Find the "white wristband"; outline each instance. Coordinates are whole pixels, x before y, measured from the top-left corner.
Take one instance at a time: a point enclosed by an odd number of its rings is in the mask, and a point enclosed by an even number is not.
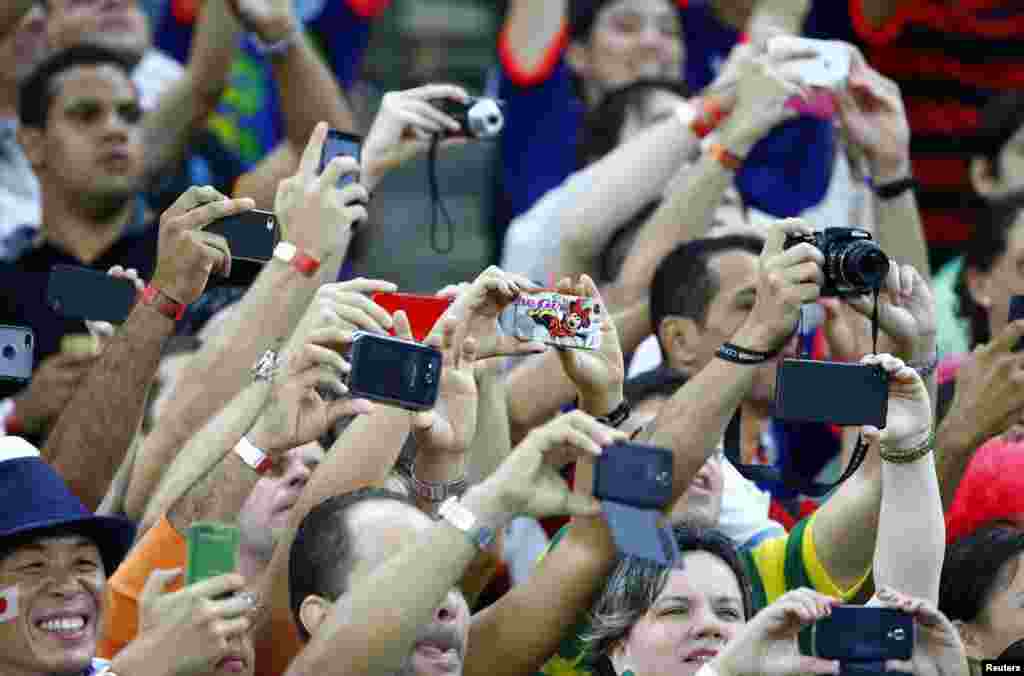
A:
[[[713,668],[710,663],[704,663],[698,670],[694,676],[718,676],[717,672]]]
[[[243,462],[254,470],[259,474],[265,474],[273,465],[272,459],[260,449],[253,445],[247,438],[243,436],[233,450]]]

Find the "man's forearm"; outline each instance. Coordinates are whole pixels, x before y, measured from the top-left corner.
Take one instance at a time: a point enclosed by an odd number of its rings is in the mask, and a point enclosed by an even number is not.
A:
[[[315,52],[309,41],[304,35],[299,35],[295,45],[284,54],[271,60],[275,81],[280,92],[285,135],[294,149],[304,148],[316,125],[321,121],[327,121],[332,128],[353,133],[357,131],[354,118],[339,85],[327,67]]]
[[[182,159],[193,134],[205,125],[207,119],[216,107],[228,83],[231,66],[236,54],[241,27],[227,7],[227,0],[210,0],[203,5],[192,44],[188,66],[184,77],[161,96],[155,109],[147,113],[144,119],[146,150],[146,172],[149,182],[159,181],[164,171]]]
[[[927,282],[931,278],[927,244],[916,201],[913,191],[908,190],[899,196],[888,200],[882,200],[875,198],[878,223],[878,236],[880,247],[892,258],[900,263],[912,265]]]
[[[129,510],[140,512],[178,451],[191,435],[251,381],[251,367],[267,349],[281,349],[295,327],[322,281],[336,275],[343,252],[324,262],[322,276],[307,277],[276,258],[268,263],[218,333],[212,337],[192,359],[176,385],[141,455],[139,468],[134,477],[128,499]]]
[[[937,429],[936,438],[936,463],[941,496],[944,510],[950,509],[961,481],[975,451],[984,442],[974,432],[974,425],[960,418],[956,413],[955,406],[943,420]]]
[[[693,158],[699,151],[699,141],[690,129],[683,126],[676,115],[622,145],[572,179],[590,183],[590,189],[584,198],[562,210],[557,216],[554,231],[563,233],[559,276],[591,272],[597,259],[605,249],[618,228],[648,203],[661,197],[667,184],[685,162]]]
[[[44,455],[61,475],[72,490],[91,511],[99,506],[135,435],[145,405],[147,390],[157,370],[164,343],[173,333],[176,324],[150,306],[140,303],[133,310],[128,319],[106,347],[102,356],[78,389],[49,436]]]
[[[468,480],[474,484],[482,481],[491,475],[510,453],[512,446],[504,374],[497,360],[492,360],[477,377],[479,399],[476,434],[468,454]]]
[[[146,514],[144,524],[154,523],[164,512],[176,530],[183,533],[194,520],[235,521],[242,506],[259,478],[258,474],[235,454],[230,451],[251,428],[265,405],[270,391],[269,382],[255,382],[244,390],[193,436],[174,460]]]

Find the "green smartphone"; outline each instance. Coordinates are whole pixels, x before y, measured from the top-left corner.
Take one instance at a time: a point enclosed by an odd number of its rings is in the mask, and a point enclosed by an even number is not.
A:
[[[240,539],[240,532],[238,526],[217,522],[194,522],[186,532],[187,550],[186,585],[190,585],[205,579],[235,572],[237,567]]]

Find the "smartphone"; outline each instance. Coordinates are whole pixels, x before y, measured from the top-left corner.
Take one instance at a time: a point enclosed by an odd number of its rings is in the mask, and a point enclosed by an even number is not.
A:
[[[851,68],[851,55],[850,48],[840,41],[824,40],[786,36],[779,38],[774,38],[768,42],[768,54],[774,54],[784,42],[787,51],[806,52],[815,54],[804,58],[799,58],[789,63],[785,63],[780,67],[786,74],[796,76],[805,86],[826,88],[835,90],[845,86]]]
[[[234,572],[237,568],[240,540],[240,532],[237,526],[215,522],[195,522],[186,531],[187,550],[186,585],[190,585],[202,580]]]
[[[271,212],[256,210],[246,212],[220,218],[203,229],[207,232],[223,236],[228,242],[232,259],[263,264],[272,259],[274,250],[280,239],[280,227],[276,216]]]
[[[788,421],[827,423],[841,426],[870,425],[880,429],[885,428],[888,403],[888,373],[879,366],[797,359],[786,359],[778,367],[776,383],[775,418]]]
[[[18,383],[28,382],[32,378],[34,359],[35,339],[33,330],[29,327],[8,325],[0,325],[0,381],[12,381]]]
[[[590,298],[566,295],[548,290],[531,290],[521,294],[513,305],[513,335],[524,341],[534,341],[565,348],[595,350],[601,347],[601,327],[605,319],[604,307]]]
[[[427,410],[433,407],[437,399],[442,367],[442,353],[436,349],[414,342],[391,337],[359,332],[354,336],[350,356],[351,371],[348,380],[348,387],[352,396],[383,402],[414,411]]]
[[[884,662],[888,660],[909,660],[913,657],[914,633],[914,622],[912,616],[896,609],[853,605],[842,605],[833,608],[829,616],[814,623],[811,628],[813,656],[845,662]]]
[[[1024,318],[1024,295],[1016,295],[1011,298],[1010,303],[1008,317],[1008,322],[1013,322]],[[1013,351],[1020,351],[1024,346],[1024,338],[1020,338]]]
[[[596,498],[644,509],[660,510],[670,502],[672,496],[673,458],[671,451],[657,447],[632,443],[622,443],[605,448],[595,463],[593,476],[594,484],[593,493]]]
[[[318,173],[322,173],[327,166],[335,157],[342,156],[352,157],[361,163],[361,151],[363,139],[359,136],[333,129],[329,129],[323,148]],[[338,184],[339,188],[359,180],[358,174],[350,174],[341,177]]]
[[[413,336],[417,341],[422,342],[430,333],[436,323],[454,302],[452,298],[446,298],[435,296],[399,293],[376,293],[371,297],[374,302],[391,314],[403,309],[408,318]],[[394,337],[394,329],[388,332]]]
[[[111,276],[104,272],[90,268],[64,265],[56,265],[51,269],[47,291],[47,303],[56,313],[66,318],[121,323],[125,321],[136,303],[137,289],[131,280]]]

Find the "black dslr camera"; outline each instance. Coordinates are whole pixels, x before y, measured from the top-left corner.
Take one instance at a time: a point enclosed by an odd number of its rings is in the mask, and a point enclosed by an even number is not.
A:
[[[824,282],[821,289],[821,297],[847,297],[872,293],[881,287],[889,270],[889,258],[873,240],[870,233],[862,229],[833,227],[810,235],[788,235],[784,247],[786,249],[803,242],[812,244],[824,253]]]
[[[467,136],[474,139],[492,139],[498,137],[504,127],[504,118],[501,103],[495,99],[482,97],[472,97],[467,103],[446,99],[434,102],[438,107],[458,122],[462,128],[460,133],[448,133],[449,136]]]

